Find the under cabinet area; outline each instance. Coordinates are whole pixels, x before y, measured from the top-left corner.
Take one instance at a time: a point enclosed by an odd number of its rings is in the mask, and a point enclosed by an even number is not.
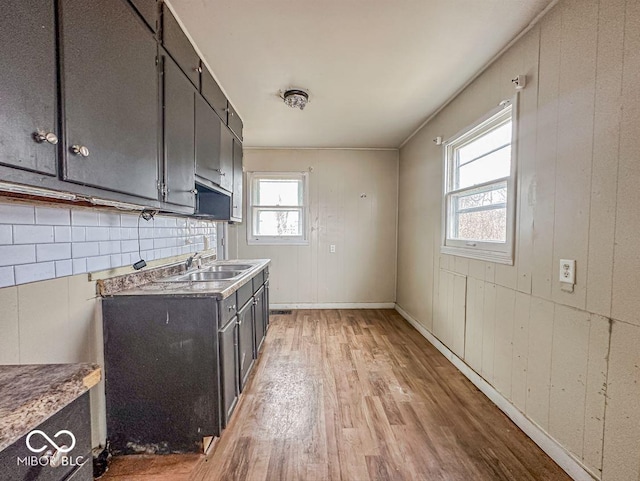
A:
[[[228,281],[229,288],[220,287],[225,283],[194,282],[171,284],[172,289],[167,290],[166,283],[133,292],[124,291],[103,299],[103,319],[107,424],[107,435],[113,454],[154,453],[158,454],[200,452],[205,449],[212,438],[218,437],[229,422],[259,353],[266,330],[268,316],[267,305],[268,261],[255,262],[255,267],[247,266],[247,276],[237,276],[238,281]],[[205,268],[181,276],[206,274]]]

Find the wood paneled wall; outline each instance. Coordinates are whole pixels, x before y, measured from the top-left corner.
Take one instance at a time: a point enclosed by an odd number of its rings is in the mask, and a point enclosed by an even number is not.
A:
[[[246,235],[247,222],[230,228],[230,256],[240,258],[270,258],[272,262],[270,273],[270,299],[272,304],[304,305],[353,304],[382,304],[395,302],[398,165],[398,152],[375,150],[306,150],[288,149],[278,150],[246,149],[244,159],[245,171],[309,171],[310,227],[309,246],[256,246],[247,244]],[[336,253],[330,253],[330,244],[336,245]]]
[[[636,87],[640,74],[640,0],[562,0],[544,18],[411,139],[400,151],[398,266],[397,304],[413,316],[532,420],[565,447],[597,477],[607,481],[639,480],[640,476],[640,252],[640,95]],[[516,255],[514,267],[440,254],[442,202],[442,150],[431,141],[437,136],[450,137],[514,94],[511,77],[526,73],[529,82],[520,95]],[[573,294],[561,290],[558,278],[559,258],[577,259],[577,283]],[[464,312],[459,308],[464,296]]]

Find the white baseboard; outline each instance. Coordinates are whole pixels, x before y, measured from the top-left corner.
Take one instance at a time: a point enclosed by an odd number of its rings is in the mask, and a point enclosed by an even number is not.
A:
[[[304,303],[278,304],[270,303],[270,309],[393,309],[397,306],[392,302],[390,303]]]
[[[599,479],[590,473],[584,466],[557,441],[531,420],[516,407],[461,359],[449,349],[421,324],[396,304],[395,310],[433,345],[460,371],[528,436],[574,480],[579,481],[591,481]]]

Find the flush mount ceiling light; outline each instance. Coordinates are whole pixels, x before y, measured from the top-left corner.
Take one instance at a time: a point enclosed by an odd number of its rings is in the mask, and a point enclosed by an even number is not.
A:
[[[303,111],[309,100],[309,96],[308,93],[302,90],[298,89],[290,89],[285,91],[282,95],[285,104],[292,108],[298,108]]]

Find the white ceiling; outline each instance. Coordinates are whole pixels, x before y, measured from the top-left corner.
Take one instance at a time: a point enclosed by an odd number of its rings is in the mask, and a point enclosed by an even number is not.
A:
[[[397,148],[415,129],[475,74],[552,1],[545,0],[171,0],[171,4],[244,122],[245,146],[284,147],[332,147]],[[279,91],[292,87],[303,88],[310,93],[310,102],[304,111],[288,108],[278,96]]]

